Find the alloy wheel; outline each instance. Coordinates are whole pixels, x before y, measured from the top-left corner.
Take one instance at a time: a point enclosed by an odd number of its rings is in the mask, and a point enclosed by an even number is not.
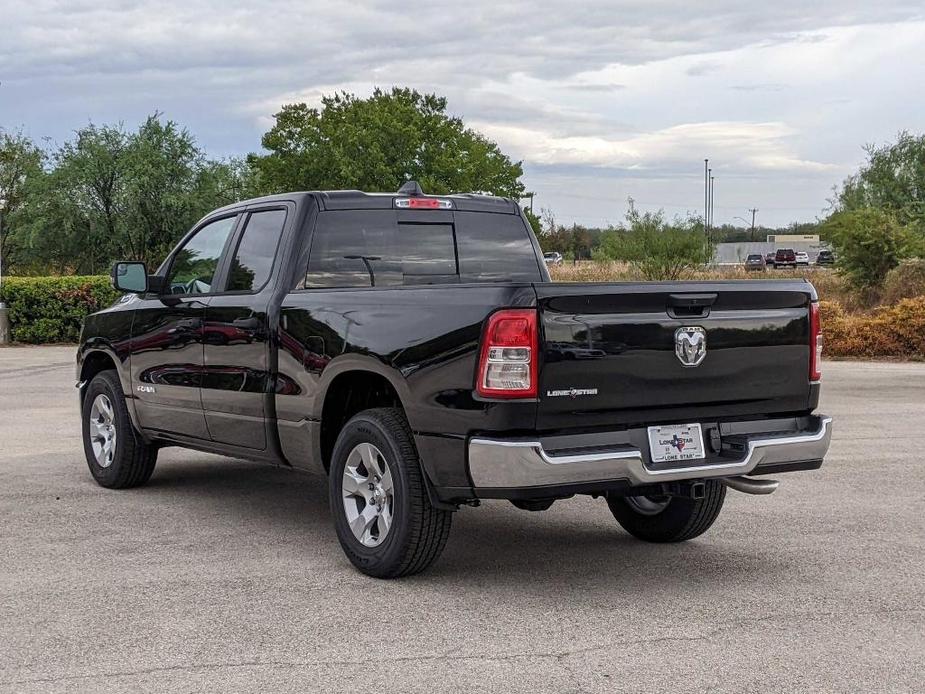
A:
[[[114,410],[111,402],[107,395],[100,393],[94,400],[89,411],[89,434],[93,452],[98,465],[103,468],[107,468],[113,463],[115,454],[117,435]]]
[[[362,443],[354,447],[347,458],[342,478],[342,499],[347,522],[355,538],[366,547],[376,547],[384,541],[388,534],[393,522],[394,501],[394,486],[391,472],[382,453],[374,444]]]

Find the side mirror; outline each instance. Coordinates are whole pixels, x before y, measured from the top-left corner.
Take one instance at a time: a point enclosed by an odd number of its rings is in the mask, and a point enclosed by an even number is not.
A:
[[[148,277],[145,264],[141,262],[123,261],[114,264],[111,275],[112,286],[119,291],[133,293],[144,293],[148,291]]]

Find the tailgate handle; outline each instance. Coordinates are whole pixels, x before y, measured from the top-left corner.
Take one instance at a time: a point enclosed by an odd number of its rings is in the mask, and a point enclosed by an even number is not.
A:
[[[717,299],[717,293],[701,294],[691,294],[669,294],[667,311],[670,316],[678,318],[693,317],[704,317],[709,315],[710,309]]]

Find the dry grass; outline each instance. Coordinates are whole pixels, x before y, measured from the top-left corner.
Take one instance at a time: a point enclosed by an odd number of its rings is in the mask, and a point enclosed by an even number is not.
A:
[[[854,296],[845,283],[842,277],[829,268],[806,267],[790,270],[770,268],[763,272],[747,272],[740,266],[722,266],[695,272],[685,279],[700,280],[749,280],[772,279],[807,279],[813,284],[822,299],[836,301],[852,310],[856,310],[864,303],[862,298]],[[602,282],[641,281],[641,277],[627,263],[611,262],[582,261],[576,264],[567,263],[549,268],[553,281],[570,282]]]
[[[821,324],[823,329],[824,351],[827,356],[857,358],[880,358],[885,357],[909,359],[925,359],[925,295],[914,298],[901,300],[894,306],[880,307],[867,314],[848,313],[836,302],[822,301],[821,306]]]

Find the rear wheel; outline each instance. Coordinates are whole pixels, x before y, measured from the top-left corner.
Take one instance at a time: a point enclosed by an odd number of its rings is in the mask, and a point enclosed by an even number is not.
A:
[[[421,572],[437,559],[446,544],[453,513],[435,508],[430,503],[414,441],[403,413],[394,407],[365,410],[352,418],[339,434],[333,453],[329,476],[329,497],[337,535],[345,554],[360,571],[374,577],[393,578]]]
[[[96,375],[87,387],[82,406],[82,433],[86,459],[91,473],[97,483],[104,487],[118,489],[142,485],[148,481],[156,465],[157,448],[145,443],[135,430],[129,416],[118,375],[114,370],[107,370]]]
[[[717,480],[706,480],[703,499],[691,499],[682,497],[650,496],[611,497],[606,500],[610,510],[622,527],[636,538],[651,542],[680,542],[699,536],[708,530],[721,512],[727,487]]]

